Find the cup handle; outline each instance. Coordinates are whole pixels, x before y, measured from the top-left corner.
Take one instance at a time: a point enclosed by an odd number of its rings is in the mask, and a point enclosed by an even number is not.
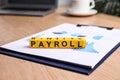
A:
[[[92,0],[91,1],[90,9],[94,8],[95,6],[95,2],[96,1]]]

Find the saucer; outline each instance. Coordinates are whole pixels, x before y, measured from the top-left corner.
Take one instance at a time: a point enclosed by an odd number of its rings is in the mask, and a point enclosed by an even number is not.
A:
[[[83,12],[78,13],[72,12],[72,11],[68,9],[65,13],[72,16],[91,16],[97,13],[98,11],[94,9],[92,9],[85,13]]]

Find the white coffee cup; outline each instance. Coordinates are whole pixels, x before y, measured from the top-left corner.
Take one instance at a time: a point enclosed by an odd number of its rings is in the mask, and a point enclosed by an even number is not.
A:
[[[93,0],[72,0],[72,5],[71,5],[69,10],[73,12],[74,13],[88,13],[91,9],[95,7],[95,1]]]

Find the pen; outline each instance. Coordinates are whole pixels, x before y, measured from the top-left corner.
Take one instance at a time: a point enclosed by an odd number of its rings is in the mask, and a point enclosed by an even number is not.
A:
[[[101,26],[97,26],[95,27],[106,28],[108,30],[112,30],[113,28],[114,27],[109,27]],[[94,26],[96,25],[91,25],[81,24],[77,24],[77,27],[88,26]]]

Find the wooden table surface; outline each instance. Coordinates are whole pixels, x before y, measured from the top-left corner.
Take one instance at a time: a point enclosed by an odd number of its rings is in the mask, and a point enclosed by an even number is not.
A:
[[[47,66],[45,65],[32,62],[7,56],[0,54],[0,80],[120,80],[120,48],[118,48],[105,62],[96,69],[93,73],[88,76],[89,75],[84,75],[82,74],[69,71],[53,67]],[[61,9],[63,8],[57,10],[53,13],[44,17],[34,16],[22,16],[4,15],[0,15],[0,46],[5,44],[22,38],[33,34],[47,29],[62,23],[70,23],[79,24],[77,23],[86,24],[95,25],[112,26],[116,28],[120,28],[120,18],[118,17],[102,14],[98,14],[93,16],[85,17],[75,17],[67,16],[64,12],[65,9]]]

